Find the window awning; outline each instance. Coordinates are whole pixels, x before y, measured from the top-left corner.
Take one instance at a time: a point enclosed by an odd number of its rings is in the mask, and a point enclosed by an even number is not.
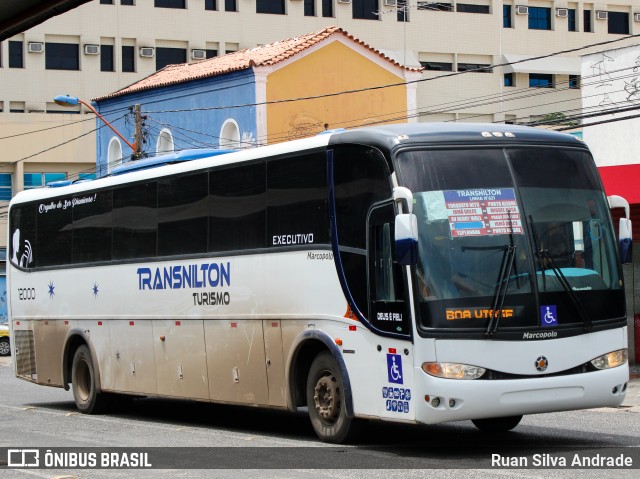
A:
[[[581,57],[554,56],[537,60],[521,61],[531,57],[524,55],[502,55],[503,63],[514,63],[504,67],[505,73],[539,73],[569,75],[581,75]]]

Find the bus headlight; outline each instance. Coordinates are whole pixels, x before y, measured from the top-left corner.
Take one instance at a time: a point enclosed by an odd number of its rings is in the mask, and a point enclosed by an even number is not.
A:
[[[627,362],[627,348],[614,351],[591,360],[591,364],[598,369],[608,369],[617,367],[622,365]]]
[[[422,366],[423,371],[430,375],[442,378],[451,379],[460,379],[464,380],[477,379],[481,377],[487,369],[480,367],[463,364],[450,363],[424,362]]]

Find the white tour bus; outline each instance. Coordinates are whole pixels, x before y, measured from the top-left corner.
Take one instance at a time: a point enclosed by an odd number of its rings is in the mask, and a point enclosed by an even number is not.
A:
[[[129,163],[105,179],[20,192],[10,203],[8,283],[16,376],[34,383],[72,389],[77,408],[84,413],[104,412],[118,395],[167,397],[295,410],[306,405],[317,436],[332,443],[347,440],[358,418],[429,424],[468,419],[485,431],[514,429],[524,414],[620,405],[628,382],[627,337],[623,280],[608,206],[594,162],[585,144],[569,135],[510,125],[426,123],[363,128],[188,161],[176,155]]]

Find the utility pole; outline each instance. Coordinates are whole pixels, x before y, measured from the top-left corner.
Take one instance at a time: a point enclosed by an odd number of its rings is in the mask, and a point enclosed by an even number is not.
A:
[[[135,150],[133,156],[134,160],[140,159],[141,155],[141,147],[143,139],[142,136],[142,125],[141,104],[135,104],[134,109],[134,115],[135,129],[134,140]]]

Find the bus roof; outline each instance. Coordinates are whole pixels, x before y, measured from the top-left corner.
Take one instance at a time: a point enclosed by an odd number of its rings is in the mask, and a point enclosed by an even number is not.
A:
[[[12,199],[11,204],[40,200],[64,194],[71,194],[175,174],[180,174],[213,167],[305,150],[343,144],[364,144],[380,149],[390,162],[389,153],[396,148],[408,143],[421,145],[438,144],[477,144],[482,143],[498,146],[538,143],[587,147],[581,141],[572,135],[523,126],[485,123],[442,123],[432,122],[373,126],[343,131],[339,130],[331,131],[308,138],[231,152],[227,150],[208,150],[204,158],[192,151],[181,158],[176,154],[128,163],[117,175],[86,182],[79,182],[57,188],[39,188],[27,190],[19,193]],[[167,161],[167,157],[171,157],[174,161]]]
[[[515,145],[519,143],[539,143],[586,147],[582,141],[572,135],[542,129],[523,126],[506,124],[480,123],[443,123],[432,122],[426,123],[397,124],[368,127],[337,133],[331,137],[329,145],[351,143],[366,144],[390,151],[403,144],[409,142],[413,144],[445,144],[484,143],[488,145]]]

